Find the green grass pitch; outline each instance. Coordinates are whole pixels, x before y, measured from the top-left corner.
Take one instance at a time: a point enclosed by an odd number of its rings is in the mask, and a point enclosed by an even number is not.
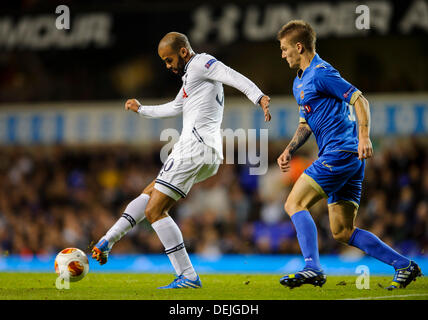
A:
[[[70,288],[59,290],[55,287],[56,273],[13,273],[5,272],[0,274],[0,300],[7,300],[149,300],[335,300],[339,299],[388,300],[394,299],[401,300],[428,300],[428,279],[423,277],[410,284],[407,288],[390,291],[383,288],[389,285],[392,277],[370,276],[370,289],[357,289],[355,283],[357,276],[328,276],[326,284],[322,288],[305,285],[291,290],[280,285],[279,281],[280,275],[204,274],[200,275],[204,287],[200,289],[161,290],[156,287],[168,284],[173,280],[173,276],[168,274],[122,273],[90,273],[80,282],[70,283]]]

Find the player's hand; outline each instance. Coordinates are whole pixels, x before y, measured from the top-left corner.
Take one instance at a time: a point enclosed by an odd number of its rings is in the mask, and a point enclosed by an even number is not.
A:
[[[359,140],[358,149],[358,157],[360,160],[365,159],[371,158],[373,155],[373,149],[371,141],[369,137],[365,137],[361,138],[360,136]]]
[[[138,107],[139,109],[140,103],[135,99],[128,99],[125,104],[125,110],[131,110],[135,112],[138,112]]]
[[[259,102],[260,105],[263,110],[265,117],[265,122],[269,122],[271,120],[271,116],[269,110],[270,97],[265,95],[265,96],[262,97]]]
[[[290,167],[290,165],[291,155],[288,149],[285,149],[283,153],[278,157],[277,162],[281,171],[284,172],[285,172],[289,171]]]

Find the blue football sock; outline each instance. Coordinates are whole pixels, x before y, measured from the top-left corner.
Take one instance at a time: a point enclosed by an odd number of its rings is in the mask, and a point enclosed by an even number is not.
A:
[[[310,214],[307,210],[296,212],[291,218],[296,230],[298,240],[306,265],[305,267],[317,270],[321,270],[318,248],[317,229],[315,223],[312,218]]]
[[[401,255],[386,244],[382,241],[374,234],[365,230],[360,229],[356,228],[351,237],[348,244],[358,248],[365,252],[367,254],[387,264],[392,266],[396,269],[399,269],[408,267],[411,261],[405,257]]]

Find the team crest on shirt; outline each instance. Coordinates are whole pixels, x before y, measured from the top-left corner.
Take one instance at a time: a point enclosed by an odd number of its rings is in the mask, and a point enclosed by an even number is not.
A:
[[[308,105],[304,105],[304,110],[305,108],[306,113],[310,113],[311,111],[311,107]]]
[[[304,92],[302,89],[300,93],[300,98],[303,99],[304,99]]]

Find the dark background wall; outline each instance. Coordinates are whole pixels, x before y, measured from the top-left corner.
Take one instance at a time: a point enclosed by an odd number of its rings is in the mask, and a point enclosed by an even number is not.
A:
[[[423,0],[407,1],[372,1],[367,3],[371,11],[370,30],[356,30],[354,21],[360,15],[355,13],[358,1],[322,1],[307,3],[300,1],[222,1],[210,2],[188,1],[52,1],[2,1],[0,17],[0,102],[28,102],[39,101],[120,99],[131,96],[157,98],[174,97],[181,80],[168,72],[157,55],[157,43],[164,34],[173,30],[182,32],[188,35],[196,52],[208,52],[252,79],[269,95],[291,94],[291,84],[295,74],[281,59],[276,34],[281,25],[294,18],[304,18],[313,23],[318,34],[317,52],[338,69],[342,75],[364,92],[428,92],[427,72],[428,26],[428,2]],[[71,30],[54,30],[55,8],[60,4],[69,6],[71,17]],[[63,43],[55,37],[61,34],[69,37]],[[237,90],[226,88],[228,94],[237,94]]]

